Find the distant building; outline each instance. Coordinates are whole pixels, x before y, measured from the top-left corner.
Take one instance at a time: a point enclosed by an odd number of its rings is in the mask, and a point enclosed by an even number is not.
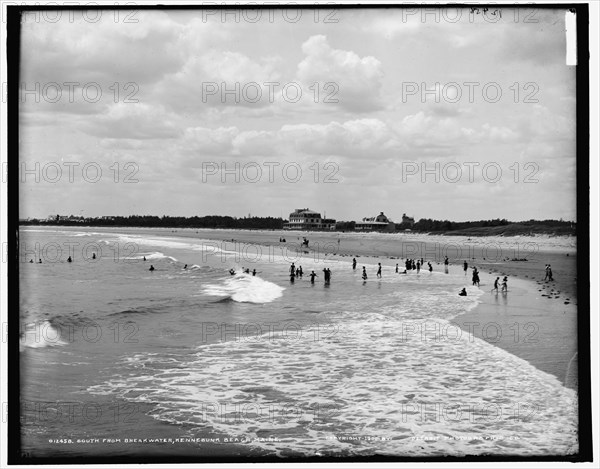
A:
[[[336,220],[334,219],[327,219],[323,218],[321,221],[321,229],[324,230],[328,230],[332,231],[336,229]]]
[[[355,231],[395,231],[395,224],[381,211],[380,214],[374,217],[367,218],[363,218],[362,221],[355,223]]]
[[[409,217],[404,213],[402,216],[402,222],[403,224],[412,225],[410,226],[414,225],[415,221],[413,217]]]
[[[297,209],[289,215],[289,222],[285,223],[284,224],[283,228],[287,230],[331,230],[335,229],[336,220],[330,219],[326,219],[322,218],[320,213],[311,210],[307,208]]]

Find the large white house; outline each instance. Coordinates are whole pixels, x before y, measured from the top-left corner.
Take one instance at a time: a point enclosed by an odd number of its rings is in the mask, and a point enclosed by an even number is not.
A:
[[[376,216],[363,218],[361,222],[355,222],[355,231],[395,231],[395,224],[381,211],[380,214]]]
[[[289,222],[284,224],[283,228],[289,230],[330,230],[335,229],[335,220],[331,219],[323,219],[320,213],[311,210],[307,208],[303,208],[301,209],[297,209],[289,215]]]

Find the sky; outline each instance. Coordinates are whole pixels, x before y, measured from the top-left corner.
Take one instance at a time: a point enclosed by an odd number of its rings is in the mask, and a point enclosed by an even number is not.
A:
[[[450,8],[420,10],[416,8],[264,10],[111,10],[29,13],[22,19],[19,134],[20,217],[131,215],[205,216],[210,215],[287,217],[295,208],[310,208],[336,220],[360,220],[383,212],[398,223],[404,215],[458,221],[503,218],[511,220],[554,219],[576,220],[576,130],[575,67],[566,65],[565,10],[528,8],[479,11]]]

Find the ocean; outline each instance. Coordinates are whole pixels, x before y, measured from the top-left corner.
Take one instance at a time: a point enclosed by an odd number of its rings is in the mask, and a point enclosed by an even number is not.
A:
[[[352,259],[310,250],[236,243],[234,230],[229,241],[215,241],[166,231],[155,235],[111,228],[22,227],[20,231],[20,310],[21,416],[22,450],[32,457],[117,456],[271,457],[358,456],[568,455],[577,453],[577,395],[555,377],[456,326],[452,319],[477,307],[482,290],[467,284],[461,266],[451,265],[448,274],[441,263],[433,262],[433,270],[395,274],[395,265],[405,260],[357,256],[357,270],[352,270]],[[303,267],[304,276],[290,283],[289,267],[292,262]],[[323,268],[333,272],[330,284],[323,283]],[[318,275],[313,285],[308,278],[311,269]],[[382,263],[382,278],[376,278],[377,263]],[[363,265],[368,271],[368,280],[360,278]],[[242,268],[256,269],[256,276],[242,272]],[[464,286],[468,296],[457,296]]]

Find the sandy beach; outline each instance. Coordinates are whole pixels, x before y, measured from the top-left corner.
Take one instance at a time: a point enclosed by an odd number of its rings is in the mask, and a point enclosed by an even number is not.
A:
[[[570,362],[576,350],[576,299],[573,295],[575,259],[574,239],[539,240],[540,250],[512,262],[514,245],[531,244],[532,239],[475,239],[379,233],[335,233],[256,231],[62,227],[22,230],[30,256],[31,246],[74,245],[74,263],[47,255],[43,264],[30,264],[23,255],[23,283],[32,293],[20,308],[31,340],[23,344],[22,355],[30,401],[64,399],[104,408],[103,417],[110,417],[113,408],[139,412],[138,403],[146,405],[141,421],[125,421],[116,428],[109,418],[94,423],[98,434],[127,438],[167,436],[223,439],[235,435],[277,436],[286,442],[251,440],[263,453],[284,456],[313,454],[316,448],[338,454],[345,442],[329,439],[328,432],[354,438],[387,434],[385,442],[365,441],[360,448],[366,454],[509,454],[527,447],[537,455],[552,451],[573,451],[571,432],[577,370]],[[51,455],[55,450],[44,435],[72,434],[79,439],[89,423],[82,416],[70,423],[56,418],[38,434],[34,403],[28,427],[28,447]],[[332,268],[333,282],[329,286],[319,275],[315,286],[306,277],[290,281],[287,271],[291,261],[308,269]],[[267,405],[298,402],[301,420],[265,422]],[[420,408],[460,408],[468,418],[423,420]],[[315,402],[339,408],[339,415],[325,426],[308,416]],[[425,272],[400,275],[394,271],[408,257],[425,259]],[[225,420],[237,406],[260,406],[247,422]],[[490,292],[495,276],[509,275],[507,294]],[[470,268],[464,273],[463,260],[480,269],[481,287],[472,286]],[[503,418],[482,422],[481,409],[491,405]],[[546,262],[553,264],[556,282],[545,284],[541,279]],[[166,445],[155,451],[181,454],[193,449]],[[71,455],[99,450],[82,443],[69,449]],[[63,342],[36,339],[51,329]],[[289,338],[288,324],[300,325],[295,341]],[[242,267],[259,270],[257,277],[239,274]],[[123,446],[121,455],[140,451],[143,447]],[[362,265],[369,271],[369,281],[359,281]],[[99,250],[94,264],[89,258],[88,248]],[[450,440],[422,440],[442,433]],[[469,293],[467,299],[456,295],[463,285]],[[444,256],[449,256],[449,275],[444,274]],[[499,441],[519,434],[523,441]],[[350,266],[353,256],[359,261],[356,271]],[[469,442],[459,439],[466,433],[474,436]],[[380,262],[383,277],[374,275]],[[492,257],[492,245],[502,252]],[[300,246],[305,236],[310,246]],[[535,409],[535,421],[527,415]],[[428,261],[434,273],[426,272]],[[151,262],[156,272],[147,272]],[[230,267],[239,273],[229,276]]]

